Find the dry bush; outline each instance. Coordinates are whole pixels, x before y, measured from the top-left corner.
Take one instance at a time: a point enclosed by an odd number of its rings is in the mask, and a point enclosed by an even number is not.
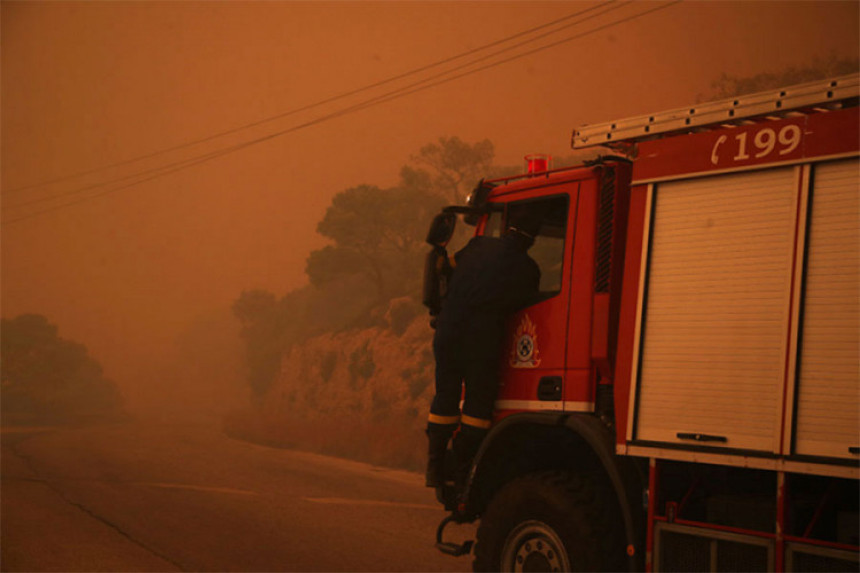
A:
[[[378,465],[402,469],[420,470],[425,462],[426,448],[424,429],[433,389],[433,357],[430,345],[432,333],[425,316],[417,316],[400,332],[381,327],[315,336],[295,345],[283,356],[279,377],[254,409],[230,414],[224,421],[224,429],[231,436],[271,446],[292,448],[348,458]],[[403,308],[410,306],[401,300]]]

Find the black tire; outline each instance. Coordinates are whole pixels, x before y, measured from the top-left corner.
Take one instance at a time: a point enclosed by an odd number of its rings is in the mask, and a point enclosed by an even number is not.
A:
[[[481,520],[478,530],[473,571],[621,571],[626,569],[626,564],[621,519],[612,491],[592,476],[559,471],[553,471],[526,475],[507,484],[494,496]]]

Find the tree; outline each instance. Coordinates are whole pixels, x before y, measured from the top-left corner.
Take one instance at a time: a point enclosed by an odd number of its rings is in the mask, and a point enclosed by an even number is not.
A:
[[[410,171],[405,171],[405,180],[397,187],[385,189],[376,186],[364,185],[350,188],[336,195],[317,229],[320,234],[332,240],[333,244],[311,253],[307,262],[306,271],[313,285],[320,287],[353,275],[361,275],[375,288],[376,296],[374,303],[380,303],[408,292],[417,285],[417,277],[412,271],[419,269],[423,257],[425,228],[433,213],[441,207],[441,199],[426,190],[427,179]]]
[[[279,375],[282,357],[292,344],[320,333],[381,323],[390,300],[405,296],[418,298],[424,260],[428,247],[424,241],[431,218],[453,199],[460,203],[465,194],[481,177],[492,176],[493,145],[487,140],[470,145],[453,136],[422,147],[415,161],[425,167],[405,166],[401,169],[398,184],[388,189],[373,185],[360,185],[348,188],[336,194],[316,230],[331,243],[310,253],[306,262],[306,272],[311,284],[279,299],[270,292],[258,290],[244,291],[234,303],[232,310],[241,323],[250,385],[255,396],[262,397]]]
[[[482,178],[486,178],[491,171],[495,153],[493,144],[488,138],[470,145],[454,135],[454,137],[440,137],[437,143],[425,144],[413,158],[416,163],[430,167],[433,171],[432,176],[422,175],[431,183],[433,190],[454,204],[462,204],[469,193]],[[418,175],[410,174],[414,178]]]
[[[494,146],[488,139],[470,145],[457,137],[442,137],[436,142],[423,146],[412,160],[420,166],[403,166],[398,185],[389,189],[371,185],[361,185],[344,190],[335,196],[318,228],[320,234],[332,240],[332,244],[311,253],[307,261],[306,272],[313,286],[322,287],[349,277],[360,276],[374,287],[376,295],[369,304],[380,304],[399,296],[417,294],[426,247],[424,241],[428,223],[446,202],[462,203],[468,193],[480,179],[493,173]]]
[[[724,73],[711,83],[711,93],[708,99],[724,99],[812,81],[856,73],[860,70],[860,58],[838,58],[834,53],[826,58],[814,57],[809,65],[799,67],[791,66],[777,71],[760,73],[755,75],[743,77],[733,76]]]
[[[280,310],[276,296],[268,291],[260,290],[243,291],[238,299],[232,305],[233,314],[238,318],[241,324],[240,335],[245,344],[246,362],[248,367],[249,383],[254,395],[259,398],[263,396],[276,378],[280,368],[280,360],[283,349],[282,340],[284,329],[284,318]]]
[[[43,421],[58,422],[113,415],[121,410],[121,399],[115,384],[104,377],[101,365],[89,355],[86,347],[79,343],[59,338],[57,327],[44,316],[36,314],[24,314],[12,319],[2,319],[0,344],[3,360],[0,376],[2,382],[3,414],[12,418],[35,418]]]

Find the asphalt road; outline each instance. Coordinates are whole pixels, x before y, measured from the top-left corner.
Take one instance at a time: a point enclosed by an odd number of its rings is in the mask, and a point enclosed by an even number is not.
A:
[[[2,440],[1,570],[7,571],[469,571],[471,557],[454,558],[441,554],[433,546],[436,525],[445,515],[418,474],[383,469],[363,464],[294,451],[269,448],[227,438],[216,430],[190,426],[150,426],[132,424],[73,429],[3,429]],[[475,528],[466,526],[455,533],[462,539],[470,538]]]

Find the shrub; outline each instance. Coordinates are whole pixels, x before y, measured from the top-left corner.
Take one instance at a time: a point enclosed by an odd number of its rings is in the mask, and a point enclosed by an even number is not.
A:
[[[320,375],[323,381],[327,382],[331,379],[337,364],[338,357],[337,352],[331,351],[322,356],[320,363]]]
[[[431,383],[431,381],[429,377],[419,375],[414,377],[409,380],[408,385],[410,397],[414,400],[420,396]]]
[[[396,299],[391,302],[386,318],[390,328],[397,336],[402,336],[415,318],[423,313],[423,307],[408,297]]]
[[[369,341],[366,342],[350,354],[349,370],[354,390],[357,386],[358,379],[365,380],[370,378],[375,371],[375,365],[372,351],[369,347]]]

